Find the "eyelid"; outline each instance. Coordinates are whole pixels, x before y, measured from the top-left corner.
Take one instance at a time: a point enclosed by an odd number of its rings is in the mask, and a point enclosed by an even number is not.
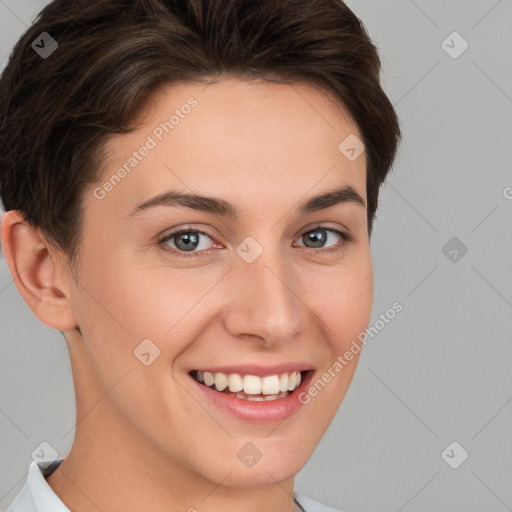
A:
[[[190,251],[190,252],[175,250],[164,243],[178,236],[183,233],[193,232],[202,234],[208,237],[216,244],[215,236],[204,229],[196,228],[190,225],[185,226],[172,231],[166,235],[158,239],[158,246],[164,246],[163,249],[180,257],[200,257],[209,256],[214,249],[210,249],[199,251]],[[317,223],[302,229],[299,235],[301,237],[310,232],[316,230],[324,229],[328,231],[334,232],[340,236],[341,242],[334,246],[316,249],[303,246],[306,251],[317,253],[327,253],[343,249],[348,244],[354,241],[353,235],[347,230],[343,230],[327,225],[321,223]]]
[[[334,231],[340,234],[346,235],[347,237],[351,237],[349,230],[342,225],[342,228],[339,224],[327,223],[317,222],[306,226],[300,230],[298,236],[300,236],[311,231],[318,229],[325,229]]]
[[[312,253],[316,255],[324,255],[328,254],[335,253],[342,250],[349,244],[354,242],[354,237],[350,232],[331,227],[320,224],[311,228],[305,229],[299,237],[299,238],[309,232],[317,230],[324,230],[336,233],[340,237],[340,241],[333,246],[322,248],[314,249],[316,248],[309,248],[303,245],[299,246],[300,247],[307,252]]]
[[[208,256],[213,249],[204,250],[200,251],[192,251],[188,253],[185,251],[179,251],[168,246],[164,243],[178,236],[183,233],[193,232],[197,233],[202,234],[208,237],[216,244],[215,236],[204,229],[200,228],[195,228],[189,225],[185,225],[184,227],[173,230],[166,235],[158,239],[158,246],[165,246],[164,249],[168,252],[170,252],[179,256],[190,257],[195,257]]]

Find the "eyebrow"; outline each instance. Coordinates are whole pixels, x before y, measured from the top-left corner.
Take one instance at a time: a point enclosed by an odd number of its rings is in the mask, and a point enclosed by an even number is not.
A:
[[[164,206],[171,207],[182,206],[196,210],[232,218],[236,218],[240,217],[241,212],[236,206],[223,199],[212,197],[203,196],[191,193],[185,193],[171,190],[160,194],[149,199],[138,205],[129,212],[128,217],[137,215],[154,207],[159,206]],[[295,214],[306,214],[331,207],[339,204],[350,203],[354,203],[366,208],[365,201],[357,191],[351,186],[344,186],[312,197],[299,203],[295,210]]]

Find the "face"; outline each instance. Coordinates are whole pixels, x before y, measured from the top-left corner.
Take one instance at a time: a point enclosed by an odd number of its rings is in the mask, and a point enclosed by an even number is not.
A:
[[[77,441],[80,429],[115,430],[128,452],[149,467],[174,468],[234,487],[265,485],[292,478],[305,463],[326,430],[345,395],[356,368],[358,354],[344,364],[339,361],[369,323],[372,301],[372,269],[367,226],[365,154],[350,160],[337,148],[349,134],[362,139],[357,126],[330,95],[313,87],[251,82],[230,78],[208,86],[196,83],[168,86],[154,95],[136,132],[111,138],[102,179],[85,190],[79,284],[73,287],[70,299],[81,337],[69,342],[78,404],[86,412],[94,390],[106,397],[102,402],[103,416],[91,414],[77,426]],[[313,197],[350,187],[333,201],[309,201]],[[301,372],[301,382],[293,392],[298,378],[290,373]],[[234,395],[242,385],[245,393]]]

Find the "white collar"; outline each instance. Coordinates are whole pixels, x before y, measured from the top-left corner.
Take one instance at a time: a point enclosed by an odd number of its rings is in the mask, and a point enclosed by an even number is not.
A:
[[[22,489],[19,494],[8,509],[8,511],[18,512],[47,512],[50,510],[53,512],[72,512],[64,504],[47,482],[45,478],[54,472],[63,460],[62,458],[44,462],[32,461],[29,468],[28,477],[25,485]],[[310,512],[338,512],[338,511],[301,494],[294,493],[294,495],[304,509]]]
[[[28,470],[27,482],[17,498],[21,507],[21,511],[25,506],[29,510],[36,512],[46,512],[50,510],[53,512],[71,512],[69,509],[55,493],[46,480],[45,476],[51,475],[59,466],[63,459],[57,459],[48,461],[32,461]]]

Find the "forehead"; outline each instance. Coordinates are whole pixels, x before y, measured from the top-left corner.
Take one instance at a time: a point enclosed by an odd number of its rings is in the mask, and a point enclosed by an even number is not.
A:
[[[345,158],[338,146],[348,137],[362,138],[358,127],[335,97],[326,91],[310,84],[296,85],[248,81],[230,77],[209,85],[202,83],[186,83],[162,87],[152,95],[142,111],[138,127],[133,133],[112,136],[107,145],[108,156],[102,178],[103,183],[124,166],[123,180],[112,187],[108,197],[111,202],[122,197],[131,203],[162,192],[164,188],[176,188],[214,195],[232,194],[233,202],[249,199],[246,195],[266,197],[272,189],[275,202],[280,194],[301,197],[314,188],[325,189],[343,184],[352,185],[365,197],[366,170],[365,153],[353,161]]]

